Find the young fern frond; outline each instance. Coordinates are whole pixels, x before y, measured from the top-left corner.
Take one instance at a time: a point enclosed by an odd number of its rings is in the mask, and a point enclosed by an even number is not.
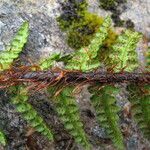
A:
[[[98,122],[100,126],[105,128],[109,136],[112,140],[114,144],[117,149],[122,150],[124,149],[123,138],[120,127],[119,126],[119,117],[117,113],[118,113],[120,109],[116,104],[116,94],[118,94],[119,90],[118,88],[114,87],[109,85],[102,87],[95,85],[97,86],[93,86],[89,87],[89,91],[92,95],[91,98],[91,102],[93,106],[95,109]]]
[[[0,130],[0,144],[4,146],[6,145],[6,139],[4,134],[3,131]]]
[[[28,93],[24,86],[20,86],[16,87],[18,86],[12,88],[14,89],[11,91],[15,93],[13,94],[17,96],[14,96],[12,94],[11,102],[15,105],[17,112],[21,113],[21,114],[26,121],[37,131],[39,132],[50,140],[53,140],[53,136],[52,132],[47,126],[44,122],[44,121],[34,109],[31,104],[30,104],[27,102],[29,97],[28,98]]]
[[[24,22],[18,31],[16,35],[12,41],[10,45],[10,48],[7,50],[0,53],[0,71],[2,71],[6,69],[9,69],[14,60],[14,59],[18,58],[19,54],[22,50],[24,46],[27,41],[29,33],[29,26],[28,22]]]
[[[55,98],[56,106],[56,110],[59,116],[59,117],[63,123],[66,129],[74,138],[77,143],[82,145],[86,150],[89,150],[90,148],[90,146],[86,136],[85,131],[84,131],[82,122],[80,120],[79,109],[77,105],[76,101],[72,95],[73,95],[73,87],[65,87],[62,92]]]
[[[129,72],[135,70],[138,66],[138,62],[136,48],[137,44],[139,41],[141,37],[141,35],[139,33],[128,30],[127,29],[124,33],[119,36],[117,40],[115,45],[112,46],[113,51],[112,52],[109,56],[110,60],[110,65],[114,65],[115,66],[114,70],[115,72],[119,72],[120,70],[124,68],[124,71],[128,71]]]
[[[98,68],[100,65],[99,59],[96,59],[100,46],[102,46],[102,45],[104,41],[108,35],[108,29],[109,29],[111,25],[111,21],[110,17],[106,17],[103,22],[95,36],[91,42],[91,43],[88,47],[84,48],[82,48],[79,50],[77,50],[73,56],[73,57],[68,63],[66,67],[67,69],[74,70],[80,70],[84,71],[91,70],[95,68]]]

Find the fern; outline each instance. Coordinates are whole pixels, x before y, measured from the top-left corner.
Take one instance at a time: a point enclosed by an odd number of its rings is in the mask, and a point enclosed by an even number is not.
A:
[[[99,59],[97,59],[98,53],[100,48],[103,44],[108,35],[108,31],[110,27],[111,23],[111,21],[109,17],[106,17],[104,21],[98,32],[93,40],[87,49],[85,48],[83,48],[76,53],[75,54],[73,58],[69,63],[68,61],[67,68],[68,68],[72,70],[77,70],[88,71],[95,68],[99,67],[100,65]],[[98,109],[99,103],[98,99],[95,103],[94,107],[98,113],[101,110],[105,112],[104,115],[107,119],[105,123],[110,125],[106,128],[109,133],[109,129],[111,131],[110,136],[111,137],[118,148],[123,149],[123,138],[119,127],[118,126],[117,121],[119,120],[114,120],[112,119],[117,117],[116,116],[119,118],[117,115],[117,112],[113,111],[115,112],[111,114],[111,118],[107,118],[107,112],[109,116],[110,115],[111,107],[110,110],[104,108],[106,107],[110,108],[110,104],[109,103],[105,103],[105,107],[99,108]],[[110,96],[107,94],[107,90],[103,90],[102,93],[102,94],[105,98],[106,95],[110,97],[111,98],[111,94]],[[112,92],[115,92],[115,88],[111,87],[112,86],[108,86],[104,88],[108,88],[107,87],[111,88]],[[99,97],[94,92],[92,100],[93,99],[97,97],[97,100]],[[97,116],[98,120],[101,119],[101,116],[99,115]],[[108,122],[112,122],[112,124],[109,124],[110,123]],[[116,108],[118,107],[116,106],[115,106]],[[116,128],[115,126],[116,124]],[[101,93],[101,90],[100,91]],[[109,99],[108,100],[109,102]]]
[[[75,51],[73,55],[62,56],[59,54],[54,54],[47,59],[43,61],[39,64],[41,70],[47,70],[55,66],[55,62],[62,61],[66,64],[65,69],[74,70],[78,70],[84,72],[90,71],[94,69],[99,67],[103,63],[105,63],[105,61],[100,62],[99,54],[105,46],[106,42],[109,38],[110,27],[111,25],[111,21],[110,17],[106,17],[103,22],[95,36],[88,47],[82,48],[76,51]],[[119,118],[118,113],[120,109],[116,104],[116,95],[120,91],[115,86],[111,85],[92,85],[89,87],[89,91],[92,95],[91,98],[91,102],[96,111],[97,119],[100,125],[105,128],[109,136],[112,140],[117,149],[124,150],[124,146],[123,137],[119,125]],[[56,85],[48,89],[48,92],[53,95],[54,101],[58,115],[63,123],[65,128],[74,138],[77,143],[82,145],[87,150],[91,149],[91,147],[88,140],[83,127],[83,124],[80,119],[79,107],[73,95],[74,85],[65,87],[63,85],[59,85],[60,87]],[[106,54],[104,51],[104,55],[108,58],[109,62],[106,67],[114,66],[114,72],[118,72],[123,69],[128,72],[134,71],[138,67],[138,63],[137,54],[135,50],[138,42],[141,37],[139,33],[128,30],[127,29],[124,33],[117,37],[117,41],[113,42],[112,50],[106,49]],[[134,84],[127,85],[127,89],[129,92],[129,99],[132,104],[132,112],[139,126],[147,138],[150,138],[150,85],[144,85],[140,87]],[[23,84],[18,86],[14,86],[11,90],[12,94],[11,102],[16,106],[16,110],[26,119],[29,124],[39,132],[44,135],[50,140],[52,140],[53,136],[51,131],[44,122],[34,109],[31,104],[28,103],[28,92]],[[23,48],[27,40],[29,30],[29,26],[26,21],[21,27],[18,32],[14,39],[11,43],[9,49],[1,53],[0,54],[0,71],[4,70],[9,69],[14,59],[16,59]],[[4,134],[0,131],[0,141],[4,146],[6,143]],[[149,69],[145,70],[149,72],[150,56],[148,51],[146,66]],[[62,88],[62,89],[59,93],[55,90]]]
[[[12,41],[10,45],[10,48],[9,49],[5,51],[0,53],[0,71],[3,71],[9,68],[14,60],[15,59],[17,58],[27,40],[28,36],[28,32],[29,28],[28,22],[24,22],[20,28],[16,35]],[[6,140],[4,135],[1,130],[0,133],[0,142],[4,145],[6,145]]]
[[[143,85],[142,87],[138,87],[138,86],[134,84],[128,86],[129,95],[129,99],[132,104],[132,111],[133,117],[134,117],[136,121],[146,138],[150,139],[150,85]],[[150,59],[150,53],[149,48],[147,53],[146,60],[146,71],[149,71]]]
[[[138,67],[138,63],[137,54],[135,50],[138,42],[141,37],[141,35],[139,33],[128,30],[126,30],[123,34],[119,36],[117,40],[115,45],[112,46],[113,51],[112,52],[109,56],[110,60],[110,65],[116,66],[115,67],[114,71],[117,72],[124,68],[124,71],[128,71],[129,72],[134,70]]]
[[[78,70],[87,71],[91,70],[100,66],[100,64],[99,59],[94,59],[97,57],[100,46],[102,46],[102,45],[104,41],[108,35],[108,29],[109,29],[111,24],[111,20],[110,17],[106,17],[104,20],[103,24],[100,27],[98,31],[95,36],[91,42],[91,44],[86,48],[81,48],[80,50],[76,51],[72,58],[68,63],[66,67],[67,69],[74,70]]]
[[[16,107],[17,112],[21,113],[21,114],[26,121],[37,131],[41,133],[42,135],[46,136],[49,140],[53,140],[53,135],[49,128],[47,126],[44,122],[44,121],[38,114],[31,105],[27,102],[28,98],[28,93],[24,86],[17,86],[19,87],[14,87],[12,91],[13,91],[15,96],[12,95],[11,101]]]
[[[49,57],[48,58],[41,61],[39,65],[40,65],[41,70],[46,70],[52,67],[53,66],[54,66],[55,61],[59,60],[60,58],[60,54],[55,53],[53,54]]]
[[[73,96],[72,97],[74,87],[65,87],[62,92],[56,97],[56,110],[61,120],[64,124],[64,126],[74,138],[76,142],[80,144],[87,150],[91,149],[90,148],[90,146],[88,142],[87,138],[83,129],[83,125],[80,120],[79,110],[75,100]]]
[[[92,86],[89,88],[89,92],[92,94],[91,98],[91,102],[96,111],[97,119],[100,125],[101,126],[105,128],[109,136],[112,140],[117,148],[118,149],[124,149],[123,138],[120,128],[118,122],[119,124],[119,118],[117,114],[119,112],[120,108],[117,106],[116,105],[116,99],[115,97],[117,93],[118,95],[119,89],[112,86],[107,85],[107,86],[102,87],[98,86]]]
[[[144,91],[142,93],[142,90],[136,85],[132,85],[134,84],[130,85],[129,84],[128,88],[127,88],[130,93],[129,94],[129,99],[132,105],[132,109],[131,109],[133,116],[134,117],[136,121],[139,126],[139,127],[143,132],[145,136],[146,137],[150,139],[150,108],[149,110],[150,106],[150,87],[149,85],[145,85],[143,88]]]
[[[119,149],[124,149],[123,138],[120,128],[118,124],[119,120],[119,118],[117,114],[119,110],[116,108],[118,108],[115,104],[115,98],[110,92],[111,90],[111,93],[116,93],[116,89],[114,87],[110,86],[103,86],[105,87],[101,89],[97,91],[98,92],[93,91],[92,95],[91,100],[95,109],[97,113],[97,118],[99,122],[100,125],[104,127],[110,136],[113,141],[115,146]],[[106,53],[106,57],[109,57],[105,60],[109,60],[109,63],[107,63],[108,67],[112,65],[114,65],[115,66],[114,71],[117,72],[124,68],[125,71],[129,71],[133,70],[138,66],[137,55],[136,51],[135,51],[137,43],[141,37],[138,33],[127,30],[121,35],[120,35],[115,43],[112,47],[112,52],[111,50],[108,54],[107,49],[105,53]],[[113,114],[112,112],[110,116],[111,109],[111,106],[113,106]],[[92,89],[96,88],[92,86],[90,88]],[[111,118],[116,118],[114,119]]]
[[[1,143],[4,147],[6,144],[6,139],[4,134],[0,129],[0,145]]]
[[[13,63],[14,59],[18,58],[20,52],[22,51],[23,47],[27,41],[27,40],[29,33],[29,26],[28,22],[24,22],[22,25],[14,38],[11,43],[9,49],[0,53],[0,71],[2,71],[6,69],[10,68],[11,64]]]
[[[52,98],[56,99],[55,100],[55,104],[56,110],[58,114],[59,118],[60,118],[64,125],[64,126],[69,133],[73,136],[76,142],[80,144],[86,149],[90,149],[90,146],[88,142],[87,138],[83,129],[83,125],[81,121],[80,120],[79,109],[73,96],[72,97],[73,89],[75,88],[71,87],[67,87],[63,89],[58,96]],[[54,54],[48,58],[40,63],[40,66],[42,70],[46,70],[52,67],[55,61],[60,61],[65,60],[63,59],[67,57],[60,57],[60,55],[56,54]],[[57,87],[52,87],[48,89],[48,92],[51,94],[49,95],[54,95],[56,91]]]
[[[19,94],[18,95],[13,97],[12,103],[15,104],[17,111],[23,114],[24,118],[39,132],[46,136],[51,140],[52,139],[52,135],[50,130],[46,127],[45,123],[44,123],[42,118],[38,116],[36,112],[33,108],[27,101],[28,98],[27,91],[25,92],[21,92],[24,91],[25,91],[25,87],[24,90],[22,86],[17,86],[19,87],[14,87],[14,89],[10,91],[13,92],[15,88],[15,94]],[[29,30],[29,26],[27,22],[24,22],[22,26],[21,26],[14,39],[13,39],[11,44],[9,50],[2,52],[0,55],[1,60],[0,60],[2,68],[0,69],[3,70],[8,69],[13,62],[19,55],[20,52],[22,51],[23,47],[27,41],[28,34]]]

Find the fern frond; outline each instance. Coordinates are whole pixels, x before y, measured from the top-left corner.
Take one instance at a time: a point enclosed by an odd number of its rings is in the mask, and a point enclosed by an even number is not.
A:
[[[112,52],[109,56],[110,60],[110,65],[116,66],[115,67],[115,72],[119,72],[122,68],[125,68],[124,71],[128,71],[129,72],[135,70],[138,66],[138,58],[137,54],[136,49],[137,44],[141,37],[141,35],[139,33],[128,30],[127,29],[124,33],[119,36],[116,42],[117,43],[112,46],[113,51]]]
[[[12,41],[8,50],[4,51],[0,53],[0,71],[2,71],[8,69],[13,62],[15,58],[16,59],[18,57],[20,52],[21,52],[24,45],[27,41],[28,34],[29,30],[29,27],[28,22],[24,22],[18,31],[16,35]],[[6,141],[4,133],[1,130],[0,133],[0,142],[2,145],[6,145]]]
[[[41,69],[42,70],[46,70],[52,68],[54,66],[55,62],[62,62],[66,64],[72,57],[72,55],[71,54],[63,55],[62,57],[60,53],[55,53],[53,54],[47,58],[43,60],[42,59],[40,63],[39,64],[39,65]]]
[[[43,70],[46,70],[50,68],[54,65],[55,61],[58,61],[56,60],[60,59],[60,54],[55,53],[53,54],[49,57],[48,58],[41,61],[39,65],[41,66],[39,67]]]
[[[73,96],[72,97],[73,92],[73,88],[71,87],[65,87],[62,92],[55,98],[56,106],[56,110],[67,131],[72,135],[77,143],[82,145],[86,150],[89,150],[90,148],[90,146],[87,139],[85,132],[83,128],[83,125],[81,121],[80,120],[79,109]]]
[[[119,112],[120,108],[116,105],[116,101],[115,97],[119,90],[117,90],[119,89],[112,86],[108,85],[103,87],[96,86],[92,86],[89,88],[89,92],[92,94],[91,98],[91,102],[93,106],[94,107],[96,112],[97,118],[98,121],[100,126],[104,127],[109,136],[112,140],[117,149],[121,149],[120,150],[124,149],[123,138],[121,131],[121,130],[118,123],[119,123],[119,117],[117,113]]]
[[[147,139],[150,139],[150,85],[144,85],[140,87],[139,86],[134,84],[130,84],[129,86],[128,84],[127,90],[129,93],[129,101],[131,102],[132,108],[131,110],[132,114],[144,135]],[[146,58],[146,71],[149,71],[150,57],[150,51],[148,50]]]
[[[6,139],[4,134],[0,129],[0,144],[4,146],[6,145]]]
[[[53,140],[53,136],[52,132],[47,126],[44,122],[44,121],[34,109],[31,104],[30,104],[27,102],[28,98],[28,93],[26,89],[22,86],[17,86],[19,87],[13,87],[13,90],[12,90],[16,96],[12,96],[11,101],[16,107],[17,112],[21,113],[21,114],[26,121],[37,131],[39,132],[50,140]]]
[[[79,109],[73,96],[72,95],[73,88],[71,87],[67,87],[63,89],[63,90],[59,95],[55,97],[56,101],[55,102],[56,110],[58,114],[59,118],[60,118],[64,125],[64,126],[68,132],[72,135],[77,143],[81,144],[84,148],[88,150],[90,149],[90,145],[89,144],[86,136],[84,131],[82,122],[80,120]],[[55,61],[59,61],[64,59],[66,57],[61,57],[56,54],[55,54],[51,56],[46,60],[41,62],[40,66],[42,70],[47,70],[47,69],[52,67]],[[55,93],[55,88],[57,87],[52,87],[48,89],[48,92],[52,95],[56,94]]]
[[[139,127],[142,131],[146,138],[150,139],[150,85],[144,85],[144,86],[140,88],[136,85],[132,84],[133,85],[129,85],[127,89],[130,93],[129,94],[129,101],[131,102],[132,106],[131,113],[132,111],[133,116],[135,119],[135,120],[139,126]]]
[[[33,127],[39,132],[40,132],[44,135],[50,140],[54,139],[53,138],[51,131],[48,129],[43,120],[41,117],[39,117],[37,113],[33,108],[27,101],[28,97],[27,91],[23,90],[23,87],[19,86],[18,87],[14,87],[16,96],[15,95],[12,99],[12,103],[15,104],[18,112],[22,113],[23,116],[31,125]],[[24,22],[22,25],[14,38],[11,43],[10,46],[9,50],[0,53],[0,62],[1,66],[0,70],[3,70],[8,69],[13,62],[19,55],[20,52],[22,51],[23,47],[27,41],[28,36],[29,32],[29,26],[28,22]]]
[[[102,46],[102,45],[104,41],[108,35],[108,29],[109,29],[111,25],[111,21],[110,17],[106,17],[103,22],[95,36],[91,42],[91,43],[88,47],[84,48],[82,48],[79,50],[77,50],[73,56],[73,57],[68,63],[66,67],[67,69],[74,70],[80,70],[85,71],[90,70],[96,68],[100,66],[100,63],[98,59],[95,59],[97,57],[100,46]],[[94,60],[94,63],[93,61]]]
[[[29,26],[28,22],[24,22],[18,31],[16,35],[12,41],[10,45],[10,48],[7,50],[0,53],[0,71],[4,70],[9,68],[12,63],[13,63],[14,59],[18,58],[20,52],[22,51],[23,47],[27,41],[27,40],[29,33]]]

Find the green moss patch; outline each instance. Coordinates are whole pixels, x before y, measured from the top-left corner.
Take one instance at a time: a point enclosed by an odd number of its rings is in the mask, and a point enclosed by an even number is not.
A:
[[[62,7],[63,12],[61,15],[57,20],[61,29],[67,33],[67,39],[66,39],[69,46],[74,49],[79,49],[82,47],[88,46],[90,43],[90,42],[94,36],[97,31],[99,27],[102,23],[103,22],[103,18],[91,13],[87,11],[87,4],[85,0],[77,0],[73,1],[69,0],[63,4]]]

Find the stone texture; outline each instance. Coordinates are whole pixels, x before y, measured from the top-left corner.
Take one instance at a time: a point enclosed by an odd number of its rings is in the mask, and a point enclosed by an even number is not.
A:
[[[150,1],[148,0],[128,0],[127,7],[126,11],[122,13],[121,17],[123,20],[130,19],[134,22],[135,28],[137,31],[141,32],[149,38],[150,38]]]
[[[63,34],[61,33],[56,21],[56,17],[60,14],[60,9],[59,5],[60,3],[56,0],[51,1],[44,0],[46,1],[40,0],[42,1],[26,0],[17,0],[19,1],[13,0],[9,0],[3,1],[1,0],[0,3],[0,35],[0,47],[3,51],[5,49],[4,48],[11,40],[18,28],[22,23],[22,22],[26,20],[29,21],[30,25],[30,34],[28,42],[26,47],[26,51],[29,56],[33,58],[46,57],[50,54],[54,52],[59,52],[63,53],[71,51],[70,50],[70,49],[65,42],[65,38]]]
[[[59,28],[56,21],[56,17],[61,13],[60,4],[64,0],[0,0],[0,50],[5,50],[12,38],[23,21],[28,20],[30,24],[30,34],[28,42],[22,54],[22,57],[25,61],[25,58],[32,60],[33,62],[37,62],[44,57],[48,57],[48,55],[55,52],[68,53],[73,52],[67,45],[65,41],[65,33],[62,33]],[[9,98],[4,91],[0,91],[0,128],[4,129],[8,138],[8,144],[5,150],[25,150],[27,146],[31,149],[35,146],[37,150],[54,150],[52,149],[61,150],[65,149],[69,146],[68,150],[73,149],[82,149],[74,145],[72,138],[65,132],[62,125],[59,121],[53,109],[53,105],[47,102],[46,96],[41,93],[34,96],[31,95],[30,101],[34,107],[45,120],[49,126],[54,126],[56,135],[56,142],[53,144],[49,142],[43,137],[36,133],[30,137],[25,137],[28,127],[26,123],[22,118],[15,110],[14,106],[10,105]],[[80,106],[81,110],[82,117],[85,123],[86,128],[86,132],[90,135],[90,140],[94,146],[92,150],[101,150],[105,149],[110,150],[114,149],[111,142],[108,138],[104,129],[99,127],[98,126],[95,120],[94,113],[95,113],[89,102],[89,94],[85,89],[82,94],[78,94],[78,102]],[[130,19],[134,22],[136,30],[141,32],[149,38],[150,30],[150,0],[128,0],[126,5],[127,7],[126,11],[121,14],[121,18],[126,20]],[[148,144],[141,136],[138,129],[135,124],[128,115],[124,116],[122,115],[122,119],[121,126],[129,135],[125,137],[125,142],[128,150],[140,150],[144,148],[148,150]],[[89,11],[93,12],[101,16],[105,16],[112,13],[103,10],[99,8],[98,0],[88,0],[89,6]],[[123,109],[122,114],[125,108],[128,107],[128,101],[126,100],[127,94],[126,96],[123,91],[118,97],[118,103]],[[139,53],[140,60],[143,60],[143,56]],[[138,52],[142,50],[144,46],[139,46],[140,48]]]

